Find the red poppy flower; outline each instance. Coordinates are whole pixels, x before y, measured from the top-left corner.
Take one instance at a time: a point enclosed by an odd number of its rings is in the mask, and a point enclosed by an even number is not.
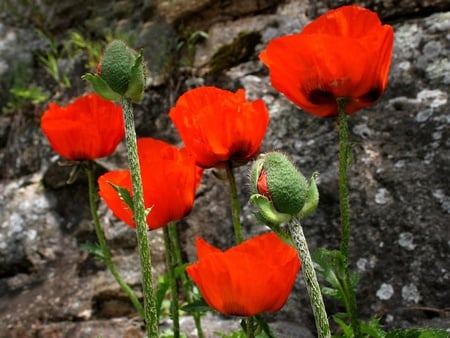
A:
[[[250,316],[261,313],[278,311],[285,303],[293,286],[301,264],[295,249],[285,243],[274,233],[267,233],[253,238],[223,252],[199,238],[196,239],[197,253],[199,261],[188,266],[186,270],[188,274],[198,286],[207,304],[221,313],[229,315]]]
[[[124,137],[124,130],[122,108],[109,101],[102,98],[96,94],[90,94],[80,97],[67,106],[63,107],[51,102],[47,111],[45,111],[41,119],[41,127],[51,146],[58,154],[67,159],[75,161],[88,160],[92,160],[111,155]]]
[[[260,55],[260,60],[270,69],[270,76],[273,87],[282,93],[297,105],[309,113],[322,117],[334,116],[338,115],[336,99],[341,97],[346,99],[346,113],[351,114],[362,108],[371,105],[380,98],[386,87],[392,54],[393,42],[393,28],[388,25],[382,25],[376,13],[354,5],[339,8],[328,12],[306,26],[301,33],[277,38],[269,42],[268,46]]]
[[[201,169],[196,166],[194,157],[183,149],[179,149],[164,142],[150,138],[140,138],[137,142],[143,187],[144,201],[145,208],[152,208],[147,217],[147,224],[149,229],[153,230],[161,227],[172,221],[179,220],[189,213],[193,205],[196,189],[200,183],[201,175]],[[98,178],[99,194],[116,216],[130,226],[135,227],[132,211],[109,183],[125,188],[132,194],[131,176],[129,170],[115,170],[107,173]]]
[[[269,122],[269,116],[267,108],[261,99],[252,102],[246,101],[245,92],[242,88],[235,93],[213,87],[200,87],[191,90],[182,95],[169,113],[171,119],[175,125],[186,147],[195,157],[198,165],[207,168],[219,166],[227,161],[246,162],[255,156],[258,152]]]

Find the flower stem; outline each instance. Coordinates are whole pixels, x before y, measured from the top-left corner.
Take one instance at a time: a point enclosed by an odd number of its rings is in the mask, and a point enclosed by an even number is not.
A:
[[[340,249],[344,257],[346,266],[348,264],[350,231],[349,212],[348,184],[347,175],[347,171],[349,158],[348,153],[349,149],[348,140],[348,128],[345,107],[345,98],[340,98],[337,100],[339,115],[338,122],[339,120],[339,194],[340,204],[341,226],[341,242]]]
[[[254,318],[253,316],[250,316],[246,318],[246,337],[249,338],[255,338],[255,326],[254,328],[255,323]]]
[[[339,115],[338,119],[339,123],[339,192],[341,223],[341,229],[342,233],[340,249],[344,259],[344,266],[345,272],[344,281],[346,286],[345,305],[355,337],[359,337],[360,333],[360,327],[357,315],[355,293],[353,289],[347,286],[350,280],[349,262],[349,257],[350,223],[348,187],[348,181],[347,174],[349,159],[348,127],[347,122],[347,117],[345,108],[346,100],[345,98],[338,98],[337,101]]]
[[[237,245],[238,244],[242,243],[244,239],[242,232],[242,227],[240,219],[241,210],[241,206],[237,192],[237,188],[232,162],[228,161],[226,164],[226,169],[227,177],[229,182],[230,190],[230,199],[234,232]],[[246,323],[246,334],[247,338],[255,338],[255,328],[254,330],[255,321],[253,316],[250,316],[245,319]]]
[[[175,266],[181,266],[183,263],[177,227],[175,222],[170,222],[167,226],[169,230],[169,235],[172,242],[172,246],[175,262]],[[186,298],[189,303],[193,303],[194,299],[192,292],[193,285],[192,280],[188,278],[184,270],[180,275],[181,281],[185,290]],[[192,315],[194,319],[195,325],[197,330],[197,334],[198,338],[203,338],[204,336],[201,324],[201,316],[199,312],[194,312]]]
[[[226,170],[228,181],[229,181],[230,191],[232,218],[236,243],[240,244],[243,240],[242,228],[240,220],[241,206],[238,196],[236,182],[232,165],[231,161],[228,161],[226,165]]]
[[[176,265],[174,249],[173,240],[170,235],[169,224],[163,228],[165,248],[167,270],[168,272],[169,284],[171,296],[171,302],[170,307],[171,315],[173,323],[173,338],[179,338],[180,336],[179,312],[178,295],[177,280],[176,282],[175,269]]]
[[[317,330],[319,338],[331,337],[330,329],[327,315],[320,288],[314,268],[313,263],[303,231],[300,221],[297,217],[293,217],[288,224],[292,239],[301,259],[302,265],[302,270],[314,316]]]
[[[148,338],[156,338],[159,336],[158,317],[154,292],[152,270],[150,248],[147,233],[146,214],[143,197],[143,190],[137,148],[136,134],[134,124],[134,118],[131,101],[124,97],[122,102],[123,108],[125,127],[125,137],[127,148],[129,165],[131,173],[133,192],[133,203],[137,237],[138,246],[142,275],[143,294],[144,300],[145,322]]]
[[[90,209],[94,224],[96,234],[102,254],[102,258],[106,265],[117,282],[123,290],[128,296],[141,317],[144,318],[144,310],[137,296],[127,283],[125,282],[117,271],[115,266],[112,260],[110,252],[108,248],[103,230],[101,227],[97,211],[98,194],[95,182],[95,175],[92,161],[88,162],[85,167],[88,180],[89,200]]]

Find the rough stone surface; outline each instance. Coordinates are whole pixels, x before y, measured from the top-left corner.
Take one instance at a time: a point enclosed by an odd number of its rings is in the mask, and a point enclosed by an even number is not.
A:
[[[450,194],[448,179],[450,171],[449,113],[450,109],[450,13],[447,1],[363,1],[359,3],[376,10],[395,27],[395,47],[388,89],[377,104],[348,117],[353,159],[349,172],[352,233],[350,267],[360,273],[359,310],[364,318],[378,315],[386,329],[419,327],[450,328],[448,307],[450,236],[449,230]],[[14,65],[24,59],[30,66],[31,82],[55,93],[52,99],[64,104],[90,88],[77,81],[85,70],[79,66],[82,57],[62,61],[76,85],[65,91],[57,86],[34,59],[34,52],[48,50],[48,44],[34,32],[33,26],[44,27],[62,42],[74,21],[95,32],[119,29],[137,37],[136,45],[148,55],[157,50],[148,67],[154,71],[144,101],[136,107],[137,134],[141,136],[151,136],[176,144],[181,142],[166,113],[181,93],[197,85],[208,84],[234,90],[244,86],[249,99],[264,98],[270,111],[271,121],[261,151],[279,149],[288,154],[308,178],[314,170],[319,172],[318,185],[321,198],[318,210],[304,221],[304,228],[311,250],[321,247],[334,248],[339,247],[339,210],[337,188],[337,132],[335,119],[318,119],[301,111],[271,87],[267,71],[256,56],[273,37],[300,31],[305,24],[327,9],[342,5],[344,1],[249,1],[249,6],[236,7],[239,2],[190,1],[190,6],[183,7],[179,1],[146,2],[138,11],[131,2],[121,1],[101,5],[87,17],[87,11],[66,11],[76,4],[68,0],[57,3],[44,1],[26,10],[0,14],[0,107],[4,107],[9,99],[5,92],[12,82]],[[65,184],[71,169],[58,167],[56,157],[39,129],[39,119],[45,104],[22,107],[15,113],[0,116],[0,337],[143,337],[141,322],[125,296],[104,266],[79,248],[82,243],[95,241],[95,236],[88,209],[85,177],[80,176],[74,185]],[[209,169],[205,173],[191,214],[180,222],[179,229],[186,260],[195,261],[194,237],[201,236],[222,249],[234,245],[227,185]],[[115,219],[101,202],[100,217],[118,269],[140,296],[140,274],[134,231]],[[279,337],[313,337],[315,329],[304,282],[300,273],[288,302],[280,312],[267,317]],[[231,44],[239,33],[259,32],[261,39],[252,55],[217,74],[210,74],[208,63],[220,47]],[[194,46],[191,65],[177,68],[176,60],[182,57],[176,43],[186,38],[176,25],[181,22],[208,33],[208,38]],[[255,220],[248,200],[247,165],[236,170],[243,212],[244,236],[249,237],[265,230]],[[239,319],[208,314],[203,321],[206,332],[230,332],[238,328]],[[165,272],[161,230],[148,234],[152,244],[155,277]],[[123,143],[112,157],[99,161],[98,172],[127,166]],[[193,322],[187,317],[182,317],[182,326],[188,337],[195,337]],[[329,314],[342,310],[335,303],[326,299]],[[40,13],[44,8],[49,17],[41,22],[34,13]],[[160,324],[163,330],[171,326],[164,318]]]

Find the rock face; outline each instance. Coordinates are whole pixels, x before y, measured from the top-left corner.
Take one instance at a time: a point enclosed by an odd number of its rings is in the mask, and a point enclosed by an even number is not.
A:
[[[395,7],[391,2],[365,1],[359,3],[375,10],[395,28],[395,46],[388,89],[377,104],[348,117],[353,160],[349,170],[352,236],[350,247],[352,269],[359,272],[358,309],[364,318],[379,316],[386,329],[420,327],[450,328],[448,308],[450,273],[449,267],[450,237],[449,229],[450,195],[448,180],[450,172],[449,104],[450,82],[450,9],[447,1],[400,1]],[[146,5],[139,14],[128,1],[105,5],[97,11],[109,13],[111,29],[130,29],[129,34],[150,58],[154,49],[150,88],[142,104],[136,107],[137,133],[142,136],[150,136],[176,143],[180,141],[166,114],[180,94],[193,86],[206,84],[234,90],[244,87],[249,99],[264,98],[272,119],[261,151],[278,149],[288,154],[307,177],[317,170],[320,201],[318,210],[304,221],[304,228],[311,250],[322,247],[335,248],[339,246],[339,207],[337,181],[337,132],[335,119],[317,119],[297,108],[271,87],[267,71],[256,56],[272,38],[298,31],[317,15],[344,3],[340,1],[292,1],[248,1],[253,5],[238,7],[236,1],[222,2],[223,8],[210,1],[192,1],[192,6],[180,7],[181,1],[160,1]],[[139,337],[143,335],[141,324],[127,299],[104,266],[79,248],[81,244],[95,240],[88,207],[85,180],[82,175],[73,186],[64,184],[70,172],[56,165],[57,159],[39,129],[39,119],[47,103],[18,106],[16,111],[0,115],[0,299],[0,337]],[[48,50],[45,42],[34,31],[30,11],[0,17],[0,89],[0,108],[6,107],[11,97],[4,94],[11,87],[14,67],[19,64],[30,65],[30,83],[54,92],[52,99],[65,103],[89,88],[76,80],[86,71],[77,66],[82,57],[58,61],[71,66],[68,76],[77,84],[65,91],[57,86],[34,59],[36,51]],[[234,244],[226,184],[216,178],[212,171],[206,171],[192,213],[180,222],[180,235],[187,261],[195,261],[194,238],[199,235],[222,249]],[[119,271],[136,291],[140,292],[140,276],[134,231],[115,219],[101,203],[99,208],[104,229]],[[315,329],[304,283],[300,275],[289,301],[281,311],[268,317],[281,337],[313,337]],[[34,9],[39,13],[52,7],[50,14],[64,13],[65,20],[39,21],[62,44],[70,29],[68,23],[86,19],[85,29],[100,30],[104,25],[102,18],[77,11],[64,11],[74,4],[66,0],[60,7],[49,1]],[[212,75],[210,62],[222,47],[231,45],[250,32],[260,39],[242,59],[234,58]],[[248,199],[247,166],[237,169],[245,237],[249,237],[265,229],[255,221]],[[164,258],[161,232],[150,233],[156,275],[164,273]],[[207,332],[226,331],[237,327],[237,320],[208,316],[204,321]],[[112,157],[101,161],[98,172],[127,165],[123,144]],[[208,39],[188,40],[194,35],[186,26],[208,33]],[[342,310],[327,298],[327,308],[330,314]],[[184,323],[188,336],[195,337],[187,317]],[[185,31],[175,26],[184,22]],[[190,60],[181,65],[175,60]],[[204,23],[197,18],[209,17]]]

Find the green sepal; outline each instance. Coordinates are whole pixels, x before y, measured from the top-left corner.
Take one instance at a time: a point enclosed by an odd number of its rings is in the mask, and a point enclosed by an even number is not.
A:
[[[143,61],[143,51],[142,48],[132,67],[130,71],[128,88],[124,96],[130,99],[131,101],[136,103],[141,101],[144,95],[145,81],[145,67]]]
[[[121,101],[123,96],[119,94],[112,90],[109,85],[105,82],[103,78],[102,78],[96,74],[87,73],[82,76],[83,81],[84,80],[85,80],[89,81],[92,85],[94,89],[94,91],[102,97],[108,100],[115,101]]]
[[[309,181],[308,188],[306,195],[305,203],[303,207],[299,213],[298,216],[300,219],[308,215],[309,215],[315,211],[318,205],[319,201],[319,194],[317,186],[315,180],[319,173],[315,172],[314,172]]]
[[[307,183],[305,178],[303,175],[287,157],[287,156],[280,152],[275,151],[266,153],[263,159],[264,163],[262,168],[266,173],[267,179],[267,183],[271,199],[276,209],[281,213],[289,214],[293,216],[298,214],[302,209],[305,203],[307,188]]]
[[[254,205],[258,207],[259,211],[259,215],[267,222],[274,224],[278,224],[284,222],[288,222],[292,217],[291,215],[278,212],[275,208],[273,204],[266,196],[258,194],[250,195],[250,200]]]

